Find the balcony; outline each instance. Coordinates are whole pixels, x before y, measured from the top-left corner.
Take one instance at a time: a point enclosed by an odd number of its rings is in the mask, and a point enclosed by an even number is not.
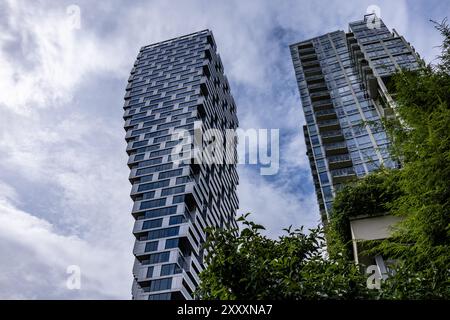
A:
[[[319,61],[316,59],[308,61],[306,61],[302,59],[301,63],[304,69],[313,68],[315,66],[320,67]]]
[[[318,111],[315,112],[315,116],[318,122],[319,121],[332,119],[336,119],[336,114],[334,109],[326,109]]]
[[[335,142],[337,143],[327,144],[324,146],[326,153],[327,156],[331,156],[345,153],[349,153],[348,152],[347,146],[345,142]]]
[[[333,130],[334,131],[340,129],[340,124],[338,120],[326,120],[318,122],[318,125],[320,132]]]
[[[333,170],[331,171],[332,179],[334,184],[337,184],[347,182],[357,178],[353,168],[343,168],[345,169],[341,169]]]
[[[315,53],[315,50],[311,42],[307,44],[299,45],[298,48],[298,52],[302,55],[307,55],[313,53]]]
[[[333,108],[333,105],[330,99],[325,100],[317,101],[316,101],[312,103],[312,104],[314,111],[318,111],[328,109]]]
[[[350,155],[346,154],[341,154],[343,155],[334,155],[327,158],[329,167],[331,170],[344,168],[353,166],[352,165],[352,161]]]
[[[307,81],[311,79],[313,77],[319,76],[323,76],[322,71],[320,67],[316,67],[314,68],[308,69],[304,69],[305,78]]]
[[[314,49],[310,50],[305,52],[307,53],[302,53],[300,59],[303,63],[303,61],[307,61],[312,58],[318,59],[317,58],[317,56],[314,50]]]
[[[325,143],[330,143],[344,140],[344,137],[341,131],[342,130],[334,130],[332,131],[326,131],[322,133],[321,134],[322,142]]]
[[[306,76],[306,80],[308,85],[316,82],[321,81],[323,82],[324,81],[324,77],[323,74],[319,73],[320,74],[308,76],[304,75]]]
[[[318,92],[310,93],[310,97],[312,102],[314,102],[324,100],[329,100],[330,98],[329,92],[327,91],[322,91]]]
[[[324,81],[321,81],[316,83],[310,84],[307,85],[308,89],[310,92],[314,92],[314,90],[319,91],[324,91],[328,90],[328,89]],[[318,90],[319,89],[321,90]]]

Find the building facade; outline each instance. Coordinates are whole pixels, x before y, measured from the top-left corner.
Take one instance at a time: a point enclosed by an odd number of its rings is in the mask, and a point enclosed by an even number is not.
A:
[[[127,150],[129,157],[128,165],[131,170],[129,178],[132,185],[131,197],[134,202],[132,214],[135,219],[133,233],[135,237],[132,295],[133,299],[164,300],[193,299],[195,290],[199,283],[199,273],[204,269],[202,244],[205,240],[205,228],[209,226],[222,227],[236,227],[235,216],[238,205],[236,190],[238,177],[234,161],[224,161],[237,159],[235,142],[224,151],[223,160],[216,163],[205,163],[190,157],[181,162],[176,156],[181,144],[191,150],[208,145],[208,129],[215,129],[223,133],[227,130],[235,130],[238,125],[235,105],[220,57],[216,51],[216,45],[211,31],[205,30],[196,33],[142,47],[131,71],[126,90],[124,109]],[[194,138],[194,132],[199,133],[196,147],[193,138],[188,144],[177,134],[181,129]]]
[[[389,141],[381,124],[382,118],[395,116],[395,102],[385,86],[394,72],[403,68],[417,70],[419,58],[409,43],[395,31],[391,32],[379,17],[367,15],[361,20],[350,23],[348,32],[336,31],[291,45],[290,49],[306,122],[303,128],[314,184],[322,218],[325,223],[329,217],[334,195],[345,183],[363,176],[382,166],[393,168],[399,165],[390,158],[388,147]]]

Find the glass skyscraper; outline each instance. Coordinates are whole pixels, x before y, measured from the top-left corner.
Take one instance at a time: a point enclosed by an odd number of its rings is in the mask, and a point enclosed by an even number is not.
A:
[[[199,283],[199,273],[204,269],[202,244],[205,240],[205,228],[209,226],[224,227],[236,227],[235,216],[238,205],[236,190],[238,179],[234,160],[208,164],[197,161],[174,161],[174,148],[185,142],[174,134],[176,130],[185,129],[194,137],[194,132],[207,133],[207,129],[216,129],[225,134],[226,130],[235,130],[238,125],[235,105],[220,57],[216,51],[216,45],[211,31],[205,30],[196,33],[142,47],[129,77],[125,95],[124,114],[128,157],[128,165],[131,170],[129,178],[132,185],[131,196],[134,202],[132,214],[135,219],[133,233],[136,238],[134,249],[135,260],[133,271],[132,299],[164,300],[193,299],[193,293]],[[223,158],[236,159],[236,144],[232,142],[232,147],[225,150]],[[208,144],[208,134],[202,134],[200,147]],[[192,141],[188,147],[195,149]]]
[[[400,68],[417,69],[419,58],[409,43],[395,31],[391,32],[380,19],[373,15],[366,15],[363,20],[350,23],[348,32],[336,31],[291,45],[290,49],[306,122],[303,129],[316,192],[323,222],[327,220],[335,193],[347,182],[367,174],[383,165],[388,168],[398,166],[390,157],[388,149],[389,141],[381,125],[381,118],[395,116],[395,102],[387,90],[386,85],[393,73]]]

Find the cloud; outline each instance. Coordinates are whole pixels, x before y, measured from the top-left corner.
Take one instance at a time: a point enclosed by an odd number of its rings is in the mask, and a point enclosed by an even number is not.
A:
[[[318,210],[317,200],[313,191],[305,194],[294,193],[284,186],[274,182],[270,182],[253,170],[249,170],[244,167],[239,168],[240,183],[238,187],[240,206],[238,213],[240,215],[251,211],[252,215],[248,218],[266,226],[265,234],[274,238],[279,236],[283,233],[282,229],[292,225],[295,229],[301,226],[308,228],[316,227],[320,222],[317,214]]]
[[[122,70],[119,61],[114,58],[121,58],[108,53],[114,48],[93,33],[89,32],[82,32],[74,27],[70,22],[71,16],[66,13],[66,7],[61,6],[49,11],[46,7],[18,1],[7,0],[3,5],[2,9],[9,13],[2,23],[2,35],[0,39],[0,62],[2,66],[0,70],[0,92],[9,93],[0,95],[0,104],[17,112],[24,114],[30,113],[33,109],[55,107],[58,103],[70,101],[74,90],[88,73],[115,72]]]
[[[123,274],[122,268],[115,268],[110,266],[119,263],[125,265],[127,270],[131,270],[131,262],[126,251],[116,250],[114,246],[103,246],[93,242],[87,242],[75,236],[66,236],[58,233],[52,224],[45,220],[36,217],[15,207],[10,198],[15,198],[13,189],[3,184],[0,189],[2,192],[6,189],[13,191],[0,196],[0,251],[2,255],[0,262],[0,277],[1,297],[9,299],[32,298],[46,299],[83,298],[123,298],[122,292],[126,287],[130,287],[130,282]],[[81,290],[67,290],[66,283],[68,276],[66,272],[68,265],[78,265],[81,269]]]

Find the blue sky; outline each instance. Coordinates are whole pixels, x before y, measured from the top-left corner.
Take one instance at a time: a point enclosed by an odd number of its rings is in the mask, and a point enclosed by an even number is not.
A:
[[[442,20],[449,12],[450,3],[442,1],[221,1],[22,1],[1,1],[0,8],[0,298],[130,298],[133,242],[130,191],[122,116],[123,95],[130,69],[141,46],[207,28],[213,31],[237,107],[241,128],[280,128],[280,172],[274,176],[260,176],[257,166],[239,166],[240,184],[239,189],[240,213],[253,212],[253,218],[267,226],[267,235],[275,237],[288,225],[313,227],[319,222],[318,210],[312,185],[301,128],[304,122],[288,47],[292,43],[336,30],[347,30],[348,22],[362,18],[369,5],[377,5],[386,24],[403,35],[428,62],[438,54],[439,36],[428,19]],[[68,290],[65,285],[68,265],[79,265],[81,269],[81,290]],[[66,7],[76,4],[81,10],[80,29],[69,28]]]

